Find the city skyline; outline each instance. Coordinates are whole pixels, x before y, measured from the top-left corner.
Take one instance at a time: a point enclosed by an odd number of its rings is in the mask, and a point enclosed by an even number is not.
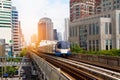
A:
[[[69,0],[56,0],[58,1],[54,0],[30,0],[29,2],[26,0],[19,0],[21,1],[16,0],[12,0],[12,3],[14,7],[15,5],[19,13],[19,18],[21,22],[21,26],[23,31],[23,33],[25,36],[25,40],[30,42],[30,37],[27,36],[30,36],[35,33],[37,33],[37,24],[38,26],[37,22],[38,22],[40,18],[47,17],[51,18],[53,22],[54,26],[54,29],[58,29],[60,32],[64,32],[64,18],[69,17]],[[27,2],[27,6],[26,4]]]

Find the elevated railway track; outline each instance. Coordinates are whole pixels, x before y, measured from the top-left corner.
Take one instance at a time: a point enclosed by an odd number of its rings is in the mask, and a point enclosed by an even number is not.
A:
[[[71,55],[68,59],[76,61],[85,63],[93,65],[107,69],[112,70],[110,71],[115,71],[120,73],[120,58],[118,57],[102,56],[89,55],[81,54],[77,55],[73,54],[75,55]]]
[[[47,61],[54,65],[55,66],[59,68],[68,74],[76,80],[119,80],[120,78],[120,73],[118,72],[113,71],[99,67],[84,63],[75,61],[73,60],[63,58],[57,57],[46,55],[40,54],[42,55],[38,55],[43,58]]]

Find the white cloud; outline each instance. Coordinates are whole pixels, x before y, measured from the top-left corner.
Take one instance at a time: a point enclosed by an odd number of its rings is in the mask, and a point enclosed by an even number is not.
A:
[[[69,17],[69,5],[67,4],[63,4],[61,0],[51,0],[53,2],[50,2],[50,0],[29,0],[30,1],[26,0],[13,0],[13,5],[15,5],[16,6],[19,13],[19,19],[20,19],[23,32],[25,34],[25,38],[28,42],[28,39],[30,39],[30,37],[33,33],[37,33],[37,25],[40,18],[44,17],[48,17],[52,19],[54,26],[54,28],[58,29],[60,29],[58,30],[63,32],[64,28],[63,30],[64,26],[64,18]]]

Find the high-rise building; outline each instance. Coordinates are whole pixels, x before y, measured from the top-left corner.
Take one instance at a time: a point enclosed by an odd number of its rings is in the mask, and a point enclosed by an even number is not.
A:
[[[26,44],[24,37],[24,34],[22,34],[22,29],[20,29],[21,35],[21,49],[25,48],[27,46],[27,42]]]
[[[53,38],[54,36],[53,40],[58,40],[57,31],[57,29],[54,29],[53,34]]]
[[[34,34],[31,36],[31,43],[37,43],[38,41],[37,36],[38,35]]]
[[[9,51],[10,53],[10,49],[11,35],[11,29],[12,25],[11,21],[12,23],[11,9],[11,0],[0,0],[0,39],[5,39],[5,54],[7,55]]]
[[[120,10],[120,0],[101,0],[101,11],[103,12],[107,11],[105,12],[115,10]]]
[[[95,0],[95,14],[97,14],[101,13],[101,0]]]
[[[12,40],[13,44],[12,42],[12,48],[14,55],[18,54],[21,50],[21,34],[20,30],[21,30],[20,22],[18,20],[18,10],[17,12],[16,7],[12,7]]]
[[[69,18],[65,18],[65,27],[64,36],[64,40],[67,41],[68,41],[69,35]]]
[[[42,40],[53,40],[53,23],[51,19],[49,18],[45,18],[47,17],[40,19],[38,25],[38,42],[40,42]]]
[[[62,33],[60,32],[57,33],[58,39],[58,41],[61,41],[62,39]]]
[[[31,42],[30,44],[32,47],[36,47],[38,45],[38,41],[36,33],[35,35],[34,33],[31,37]]]
[[[5,42],[8,43],[9,43],[9,42],[11,39],[11,21],[12,23],[11,14],[11,0],[0,0],[0,37],[1,39],[5,39]]]
[[[70,32],[70,36],[69,40],[71,43],[72,44],[79,44],[80,47],[86,50],[94,51],[105,50],[116,49],[120,49],[120,0],[100,0],[102,1],[97,0],[95,0],[99,2],[97,3],[96,4],[96,9],[99,4],[101,9],[99,13],[98,11],[99,14],[97,14],[86,17],[74,20],[73,22],[70,22],[70,26],[69,28]],[[80,2],[76,3],[76,4],[80,4],[78,3]],[[75,12],[74,14],[76,14]]]
[[[95,0],[70,0],[70,20],[71,22],[77,19],[91,15],[95,14]]]
[[[69,41],[74,44],[79,44],[81,48],[85,49],[86,50],[96,51],[101,50],[119,49],[120,49],[120,10],[115,10],[113,11],[104,12],[99,14],[98,14],[88,17],[87,17],[83,19],[81,19],[75,22],[71,22],[70,25],[70,36]]]

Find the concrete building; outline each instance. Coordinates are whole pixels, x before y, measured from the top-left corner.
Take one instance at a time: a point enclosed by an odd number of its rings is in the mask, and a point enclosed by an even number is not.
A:
[[[104,12],[115,10],[120,10],[120,0],[101,0],[101,11]]]
[[[30,45],[35,48],[36,46],[37,48],[38,40],[36,33],[35,35],[34,33],[31,37],[31,41]]]
[[[120,0],[95,0],[96,4],[95,2],[95,13],[97,14],[89,16],[80,18],[78,19],[74,19],[74,20],[70,22],[70,26],[69,30],[70,28],[69,35],[70,35],[69,39],[71,43],[75,44],[79,44],[80,46],[81,47],[86,50],[90,50],[94,51],[103,50],[116,49],[120,49]],[[79,2],[75,3],[78,4],[79,4]],[[75,12],[74,14],[76,14]]]
[[[17,12],[16,7],[12,7],[12,48],[14,55],[19,54],[21,50],[21,34],[20,30],[21,30],[20,22],[18,20],[18,10]]]
[[[24,38],[24,34],[23,34],[21,26],[21,22],[19,20],[19,28],[20,40],[21,49],[26,47],[26,43]]]
[[[70,0],[70,20],[71,22],[77,19],[88,16],[95,14],[95,0]]]
[[[57,31],[57,29],[54,29],[53,34],[53,38],[54,36],[53,40],[58,40]]]
[[[0,39],[5,39],[5,54],[7,55],[9,51],[10,53],[10,48],[11,34],[11,29],[12,25],[11,21],[12,23],[11,9],[11,0],[0,0]]]
[[[95,14],[97,14],[101,13],[101,0],[95,0]]]
[[[38,41],[37,36],[38,35],[34,34],[31,36],[31,43],[37,43]]]
[[[110,11],[98,14],[88,17],[79,19],[75,21],[70,23],[70,37],[69,39],[71,43],[75,44],[79,44],[80,46],[81,47],[86,50],[90,50],[94,51],[103,50],[116,49],[120,49],[120,10],[113,10],[115,11]]]
[[[65,25],[64,36],[64,40],[67,41],[68,41],[69,35],[69,18],[65,18]]]
[[[24,38],[24,34],[22,34],[22,29],[20,29],[21,35],[21,49],[26,48],[27,47],[27,43],[26,43]]]
[[[41,19],[40,18],[38,25],[38,42],[40,42],[42,40],[53,40],[53,23],[51,19],[46,17]]]
[[[60,32],[57,33],[58,39],[58,41],[62,41],[62,33]]]

